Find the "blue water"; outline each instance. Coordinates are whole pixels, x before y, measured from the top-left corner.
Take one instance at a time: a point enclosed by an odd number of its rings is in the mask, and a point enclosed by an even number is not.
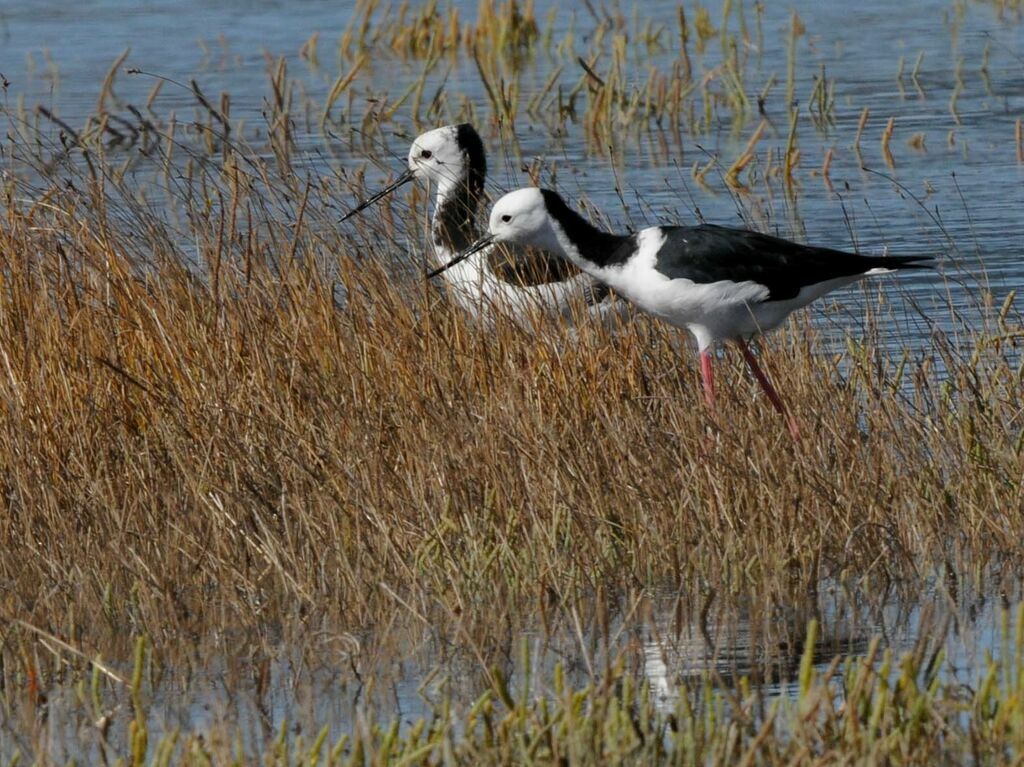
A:
[[[815,242],[879,251],[936,253],[951,274],[985,274],[999,291],[1021,281],[1020,261],[1024,232],[1014,223],[1024,203],[1024,164],[1017,163],[1013,123],[1024,114],[1024,24],[1008,13],[1001,19],[996,3],[951,3],[940,0],[901,5],[875,0],[855,4],[833,1],[765,4],[762,49],[757,48],[754,4],[741,3],[752,41],[741,52],[751,104],[771,77],[776,79],[764,106],[772,125],[759,147],[784,148],[789,127],[785,100],[786,52],[791,8],[798,12],[807,30],[797,44],[796,99],[804,106],[797,140],[803,160],[796,174],[799,194],[789,202],[779,182],[740,199],[747,218],[763,226]],[[354,4],[342,2],[134,2],[107,0],[80,3],[8,1],[0,11],[0,70],[11,83],[6,98],[49,106],[74,126],[94,111],[103,76],[120,52],[131,49],[124,64],[185,82],[194,77],[208,95],[231,92],[233,117],[258,125],[268,92],[267,57],[283,56],[312,99],[320,99],[351,62],[338,60],[336,43],[353,16]],[[706,190],[689,178],[691,165],[719,152],[727,166],[761,119],[753,108],[740,129],[725,118],[706,135],[684,137],[683,152],[652,161],[643,147],[626,145],[617,180],[610,161],[593,153],[577,125],[562,139],[522,116],[516,132],[526,157],[543,156],[570,166],[558,178],[568,188],[581,187],[613,221],[638,225],[659,220],[692,219],[697,208],[707,220],[738,224],[737,204],[713,171]],[[420,64],[377,55],[355,83],[357,115],[384,91],[394,98],[419,75]],[[633,67],[638,83],[651,65],[666,72],[678,54],[674,3],[645,3],[642,19],[665,20],[664,48]],[[822,69],[835,83],[834,123],[825,130],[814,129],[806,108],[814,80]],[[474,65],[464,57],[446,78],[450,103],[464,93],[483,116],[490,114]],[[541,54],[527,68],[523,83],[539,91],[556,65],[566,66],[561,79],[570,88],[581,74],[572,54]],[[586,11],[557,15],[554,36],[574,28],[577,55],[586,54],[594,22]],[[154,80],[120,73],[115,90],[125,102],[143,103]],[[192,108],[195,99],[182,89],[166,85],[153,108],[161,112]],[[904,185],[862,170],[852,147],[861,109],[872,110],[861,143],[863,163]],[[696,72],[712,72],[721,59],[717,37],[700,57],[689,47]],[[500,189],[524,183],[523,175],[491,153]],[[891,145],[896,168],[887,167],[879,147],[888,117],[897,119]],[[417,133],[406,110],[399,110],[388,129],[399,136]],[[809,172],[820,167],[827,149],[834,149],[830,188]],[[299,55],[312,34],[319,33],[319,67]],[[466,20],[474,18],[475,1],[456,2]],[[299,139],[311,151],[325,139],[311,134]],[[721,26],[721,3],[708,5],[713,24]],[[907,145],[916,133],[924,134],[924,152]],[[949,104],[959,77],[961,85],[954,116]],[[341,161],[357,164],[365,159],[345,150]],[[404,155],[405,139],[396,138],[389,149]],[[446,67],[438,67],[430,82],[440,84]],[[910,74],[919,55],[923,55],[915,83]],[[896,79],[900,57],[904,59],[902,83]],[[617,187],[631,210],[624,212]],[[981,71],[987,48],[987,78]],[[728,30],[739,28],[734,14]]]
[[[1015,122],[1024,112],[1024,25],[1019,17],[1000,13],[996,3],[829,2],[767,3],[760,21],[752,3],[740,3],[749,34],[739,54],[751,110],[740,122],[719,108],[710,130],[685,137],[680,151],[653,152],[658,130],[622,140],[614,159],[585,139],[582,125],[569,123],[561,136],[521,113],[515,132],[525,161],[546,157],[558,184],[573,196],[587,195],[611,221],[623,227],[702,218],[716,223],[748,225],[814,243],[875,253],[928,253],[937,256],[937,272],[881,281],[887,296],[878,319],[898,332],[880,334],[879,344],[927,357],[936,331],[968,339],[1023,281],[1024,230],[1016,224],[1024,204],[1024,165],[1016,159]],[[114,89],[124,103],[142,104],[156,81],[150,76],[125,74],[132,67],[186,84],[192,77],[215,103],[222,91],[231,93],[231,116],[258,132],[270,92],[267,72],[280,56],[313,104],[320,104],[335,79],[352,65],[338,54],[338,40],[353,19],[354,4],[334,2],[133,2],[106,0],[75,4],[9,1],[0,12],[0,70],[10,82],[6,103],[42,104],[76,127],[95,111],[103,77],[120,53],[129,50]],[[780,158],[787,144],[786,71],[791,9],[797,11],[807,32],[797,41],[794,95],[802,110],[797,134],[801,160],[789,189],[777,177],[738,195],[723,182],[723,170],[738,156],[761,119],[755,106],[758,94],[773,80],[763,106],[770,125],[758,147],[762,164],[770,149]],[[465,95],[491,138],[491,189],[497,193],[529,182],[495,136],[490,108],[474,64],[463,55],[454,67],[438,65],[428,78],[428,94],[444,84],[450,113]],[[585,10],[554,15],[554,39],[573,29],[575,50],[541,52],[524,66],[522,104],[542,89],[556,65],[564,67],[560,82],[571,90],[581,75],[576,56],[589,57],[595,22]],[[384,96],[394,99],[419,77],[422,62],[375,54],[353,85],[353,118],[356,122]],[[344,125],[326,136],[297,120],[298,167],[324,175],[368,163]],[[643,16],[624,15],[633,35],[650,19],[664,20],[663,49],[642,56],[631,46],[629,71],[636,86],[646,79],[649,66],[667,72],[679,54],[674,3],[645,3]],[[849,332],[860,333],[865,302],[877,304],[878,283],[835,293],[814,317],[835,345]],[[375,157],[367,176],[370,186],[400,167],[410,137],[429,125],[416,125],[403,107],[375,138],[380,155],[395,157],[389,165]],[[807,109],[815,80],[823,71],[833,87],[834,109],[830,123],[816,126]],[[721,47],[716,36],[701,56],[691,39],[689,50],[697,76],[710,76],[711,88],[721,92]],[[173,110],[187,120],[196,107],[189,91],[166,82],[152,108],[163,116]],[[890,146],[894,167],[882,156],[881,139],[890,116],[896,120]],[[698,185],[690,169],[718,156],[721,163]],[[299,53],[314,34],[319,34],[317,63]],[[857,153],[852,149],[863,108],[871,110]],[[833,153],[829,185],[817,172],[830,148]],[[476,2],[457,1],[464,20],[474,19]],[[721,27],[722,4],[708,5],[712,24]],[[726,28],[736,34],[739,15],[732,13]],[[607,53],[594,64],[599,73],[607,69]],[[339,213],[353,202],[338,200]]]

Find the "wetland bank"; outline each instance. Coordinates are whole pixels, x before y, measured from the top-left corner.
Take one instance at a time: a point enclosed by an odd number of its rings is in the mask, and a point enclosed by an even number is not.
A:
[[[155,3],[140,9],[102,0],[77,16],[25,2],[0,11],[4,114],[0,297],[0,618],[0,757],[25,763],[570,763],[1019,763],[1024,737],[1022,323],[1015,291],[1021,280],[1023,24],[1017,2],[773,6],[746,2],[587,6],[569,16],[522,4],[393,5]],[[808,433],[794,446],[744,374],[737,354],[724,355],[718,429],[703,412],[695,354],[683,336],[641,317],[621,329],[497,326],[484,334],[423,279],[427,197],[417,188],[338,226],[353,203],[400,171],[408,142],[423,128],[469,119],[486,139],[494,195],[536,179],[577,196],[592,214],[622,227],[699,218],[872,253],[932,253],[939,268],[914,280],[847,289],[800,315],[762,344],[762,355]]]

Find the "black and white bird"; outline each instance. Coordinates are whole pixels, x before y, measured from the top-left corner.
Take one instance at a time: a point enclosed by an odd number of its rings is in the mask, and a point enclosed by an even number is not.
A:
[[[556,316],[569,324],[587,315],[610,321],[625,317],[623,302],[616,302],[605,287],[572,264],[553,254],[513,245],[481,247],[444,274],[451,294],[459,306],[478,321],[488,324],[496,313],[504,314],[523,327],[529,327],[533,311]],[[359,204],[343,217],[342,221],[359,212],[413,180],[420,180],[437,188],[431,230],[436,264],[443,264],[471,245],[479,233],[476,223],[478,211],[485,198],[486,161],[483,142],[472,125],[464,123],[434,129],[417,136],[410,149],[406,171],[392,183]]]
[[[676,326],[688,329],[696,339],[700,353],[705,398],[709,408],[715,407],[711,352],[716,343],[731,341],[737,344],[751,370],[775,408],[785,416],[795,439],[799,430],[745,342],[752,337],[778,327],[790,314],[829,292],[867,276],[926,266],[927,256],[872,257],[825,248],[807,246],[757,232],[704,224],[696,226],[652,226],[630,234],[618,235],[599,230],[574,211],[554,191],[528,187],[506,194],[492,207],[488,232],[449,263],[454,264],[495,243],[511,242],[539,247],[560,255],[646,312]]]

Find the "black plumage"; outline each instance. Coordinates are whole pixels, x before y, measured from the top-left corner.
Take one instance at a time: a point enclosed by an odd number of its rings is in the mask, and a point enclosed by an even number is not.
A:
[[[836,279],[860,275],[874,269],[926,268],[919,262],[930,258],[926,256],[873,257],[827,248],[804,245],[754,231],[705,224],[692,227],[661,227],[667,239],[657,254],[655,269],[670,278],[682,278],[698,283],[725,281],[758,283],[769,288],[768,301],[794,299],[802,288]]]
[[[721,282],[752,282],[766,286],[769,290],[768,301],[795,299],[802,288],[840,278],[857,276],[876,268],[890,269],[925,268],[929,256],[872,257],[828,248],[808,246],[749,230],[703,224],[696,226],[669,226],[657,227],[666,238],[656,256],[655,270],[671,279],[686,279],[698,284]],[[602,268],[622,265],[635,255],[640,245],[637,235],[615,235],[596,228],[568,206],[557,193],[542,189],[546,208],[585,259]]]

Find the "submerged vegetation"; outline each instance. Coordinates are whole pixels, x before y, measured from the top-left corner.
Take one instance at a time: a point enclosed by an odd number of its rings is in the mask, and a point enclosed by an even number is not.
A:
[[[743,684],[729,693],[712,688],[712,679],[681,691],[671,705],[660,704],[650,682],[637,681],[618,664],[577,690],[557,665],[543,698],[517,697],[498,671],[492,674],[492,686],[458,714],[444,699],[429,716],[403,727],[363,712],[340,737],[327,725],[307,733],[289,734],[286,724],[267,734],[259,764],[272,765],[458,764],[471,765],[537,764],[748,765],[891,763],[915,765],[1016,763],[1024,744],[1024,611],[1018,611],[1015,632],[1004,628],[1006,655],[988,662],[978,688],[944,684],[939,673],[942,659],[927,642],[897,658],[875,640],[861,658],[836,659],[823,671],[815,671],[812,651],[817,625],[811,622],[793,696],[766,701],[758,689]],[[178,731],[150,739],[142,680],[146,646],[139,642],[130,693],[134,709],[125,715],[128,733],[119,749],[111,742],[109,717],[100,716],[91,757],[107,764],[114,752],[125,755],[129,764],[197,765],[246,763],[244,735],[237,726],[220,722],[200,732]],[[89,706],[88,692],[81,686],[82,704]]]
[[[802,316],[760,349],[806,435],[795,445],[729,353],[714,421],[702,407],[694,358],[683,335],[642,317],[612,333],[600,326],[475,329],[422,275],[424,198],[420,191],[338,227],[337,218],[367,187],[362,158],[387,171],[418,127],[471,118],[512,155],[524,120],[559,138],[573,125],[594,153],[622,163],[622,141],[654,165],[723,126],[738,138],[734,158],[700,155],[691,176],[742,196],[778,180],[799,194],[800,130],[833,130],[837,86],[822,69],[803,107],[766,112],[764,102],[794,101],[794,70],[751,84],[751,58],[767,44],[787,46],[794,68],[805,24],[794,12],[784,38],[766,44],[761,5],[726,1],[720,21],[698,5],[661,24],[606,11],[581,36],[574,27],[558,38],[531,3],[482,3],[473,22],[447,6],[361,3],[335,49],[337,68],[318,97],[290,75],[284,59],[269,61],[263,124],[232,117],[241,99],[115,64],[85,125],[72,124],[55,110],[8,103],[3,153],[0,292],[0,755],[26,761],[132,763],[369,763],[708,764],[1009,762],[1020,758],[1024,733],[1024,612],[1004,612],[1003,634],[969,686],[944,676],[943,637],[964,627],[920,617],[920,636],[906,652],[848,628],[846,612],[879,614],[894,593],[930,592],[957,608],[982,592],[1017,597],[1024,538],[1021,318],[1014,291],[999,300],[979,289],[975,323],[949,298],[946,326],[930,323],[934,304],[909,309],[933,335],[925,353],[891,343],[886,295],[874,284],[861,288],[857,331],[839,344]],[[404,716],[379,705],[397,666],[425,654],[422,715]],[[750,657],[701,665],[677,647],[698,634],[714,652],[740,632]],[[374,72],[383,57],[422,65],[422,76],[400,94],[385,92]],[[442,85],[462,69],[480,80],[487,107]],[[892,119],[870,117],[893,164],[902,148]],[[328,68],[326,42],[313,36],[301,53],[311,71]],[[843,152],[859,154],[869,110],[843,132]],[[644,67],[644,51],[661,47],[677,54],[670,70]],[[142,103],[121,94],[129,76],[155,84]],[[560,164],[522,161],[532,177],[558,178]],[[341,725],[329,706],[339,697],[356,701]],[[167,90],[190,106],[161,109]],[[1007,151],[1020,154],[1020,121]],[[542,76],[529,60],[550,57]]]

